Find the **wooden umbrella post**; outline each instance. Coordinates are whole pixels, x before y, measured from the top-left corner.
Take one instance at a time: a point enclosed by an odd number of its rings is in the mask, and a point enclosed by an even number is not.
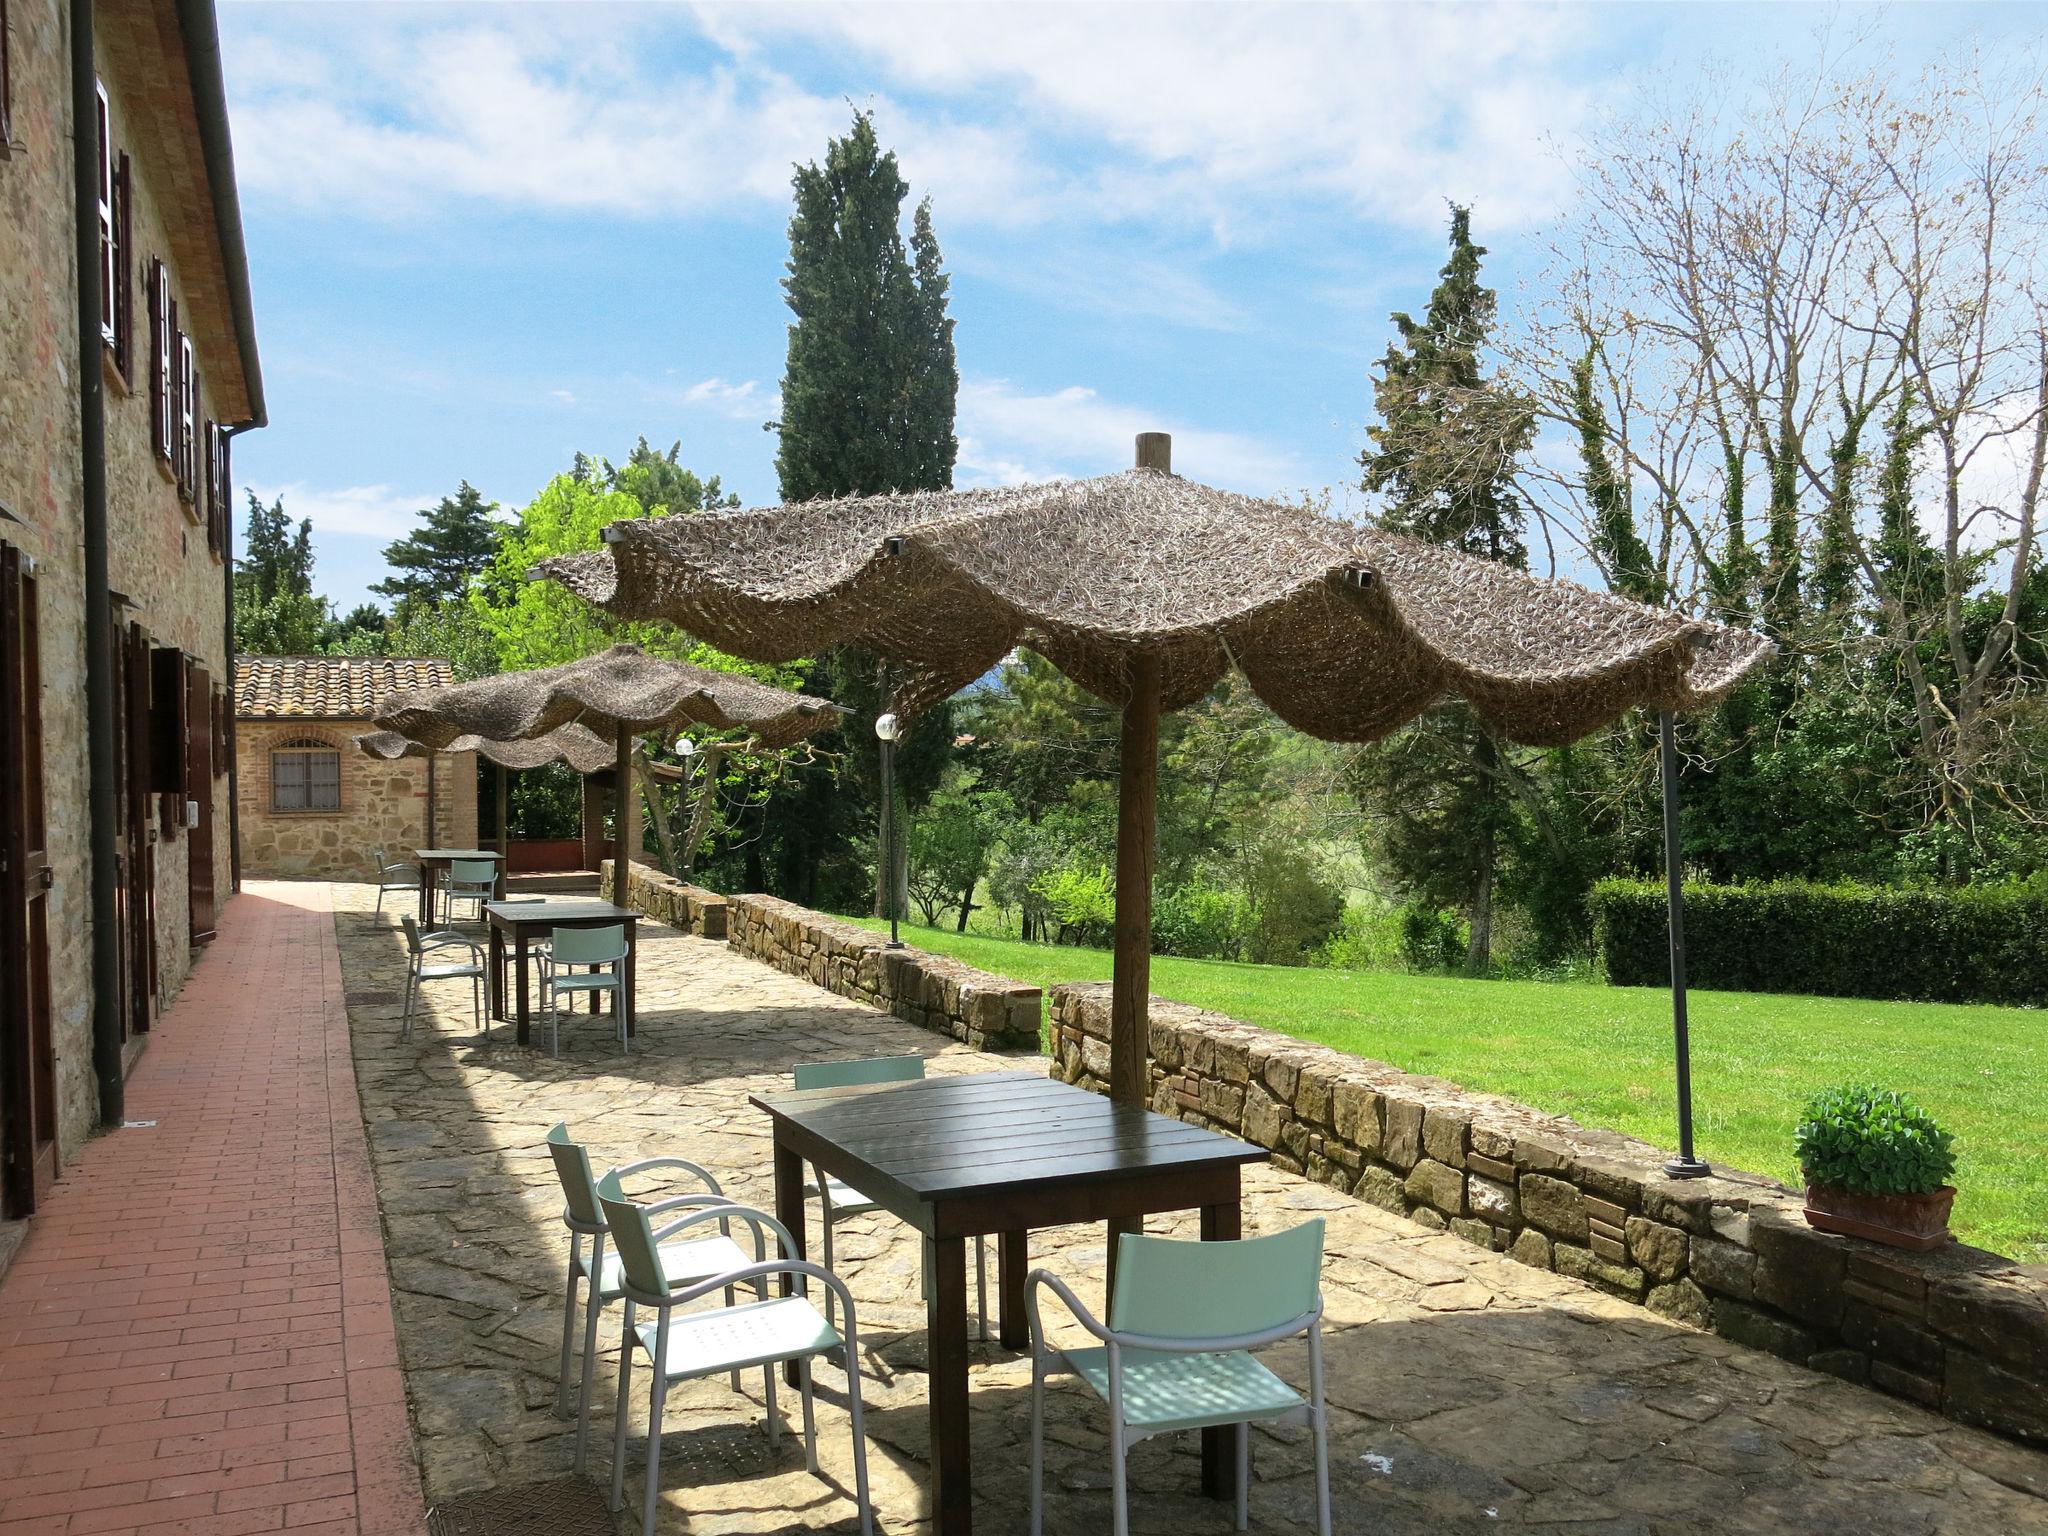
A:
[[[640,820],[634,769],[635,734],[628,726],[620,725],[617,730],[616,756],[614,870],[615,889],[614,900],[624,906],[630,889],[630,867],[641,855]]]
[[[1156,657],[1139,655],[1131,663],[1131,691],[1122,714],[1117,841],[1111,1046],[1111,1096],[1117,1103],[1143,1105],[1149,1098],[1147,1078],[1150,932],[1156,825],[1155,800],[1160,702],[1160,663]]]
[[[495,765],[494,789],[497,851],[504,857],[503,871],[509,875],[509,813],[508,809],[509,789],[509,774],[507,768],[501,763]]]

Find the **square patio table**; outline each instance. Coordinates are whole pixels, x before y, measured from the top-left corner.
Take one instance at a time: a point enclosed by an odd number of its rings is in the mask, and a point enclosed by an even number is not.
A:
[[[516,1042],[521,1045],[529,1043],[530,1017],[529,957],[532,935],[560,928],[588,928],[621,925],[625,929],[626,950],[622,995],[614,1006],[622,1007],[628,1036],[634,1032],[636,1017],[637,927],[640,912],[592,898],[527,898],[486,903],[484,910],[489,932],[489,990],[492,1019],[506,1018],[505,952],[508,935],[513,948],[516,971]],[[591,1004],[594,1012],[598,1001],[593,993]]]
[[[998,1235],[1000,1341],[1008,1349],[1029,1347],[1025,1294],[1029,1229],[1104,1220],[1114,1232],[1151,1213],[1199,1208],[1202,1240],[1235,1240],[1241,1233],[1241,1168],[1268,1159],[1268,1150],[1032,1073],[1011,1071],[935,1077],[898,1083],[751,1095],[749,1101],[772,1118],[777,1216],[805,1251],[805,1163],[815,1164],[920,1232],[928,1245],[928,1381],[935,1529],[950,1536],[971,1531],[967,1324],[966,1239],[986,1234]],[[1202,1431],[1203,1487],[1214,1498],[1234,1496],[1235,1463],[1232,1430]]]
[[[504,853],[495,850],[433,847],[413,849],[421,870],[418,920],[423,930],[432,930],[434,919],[435,893],[452,863],[459,860],[492,861],[495,865],[493,897],[503,898],[505,876]]]

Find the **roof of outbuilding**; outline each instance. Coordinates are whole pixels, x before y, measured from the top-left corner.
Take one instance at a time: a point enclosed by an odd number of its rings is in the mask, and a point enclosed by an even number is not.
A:
[[[256,657],[237,657],[235,665],[235,710],[239,718],[373,719],[385,699],[399,689],[448,686],[456,681],[451,663],[442,658],[371,658],[316,656]]]

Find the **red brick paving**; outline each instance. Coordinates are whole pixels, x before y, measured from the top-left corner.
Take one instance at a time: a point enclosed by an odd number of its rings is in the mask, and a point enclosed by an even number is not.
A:
[[[250,883],[223,913],[217,938],[154,1031],[127,1088],[127,1117],[159,1123],[98,1138],[76,1154],[0,1284],[0,1536],[83,1536],[87,1533],[212,1536],[283,1530],[299,1536],[420,1536],[425,1514],[400,1373],[379,1221],[353,1074],[338,957],[325,884]]]

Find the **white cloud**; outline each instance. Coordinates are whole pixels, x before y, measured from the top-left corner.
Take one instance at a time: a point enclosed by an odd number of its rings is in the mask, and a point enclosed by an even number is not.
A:
[[[1113,472],[1131,465],[1136,433],[1155,429],[1172,433],[1175,469],[1205,482],[1255,494],[1283,493],[1301,489],[1301,469],[1290,455],[1254,438],[1181,424],[1156,409],[1103,399],[1095,390],[1077,385],[1042,394],[1025,393],[1003,380],[963,381],[958,397],[959,479],[963,485],[1024,483],[1067,475],[1086,476]]]
[[[282,497],[285,511],[294,523],[310,517],[316,539],[337,536],[391,541],[412,532],[418,511],[439,504],[438,494],[402,494],[385,484],[327,489],[296,482],[280,485],[250,485],[247,489],[266,505]]]
[[[781,409],[780,392],[765,388],[755,379],[735,384],[715,375],[687,387],[676,398],[683,406],[707,409],[735,420],[763,422],[779,418]]]
[[[1570,11],[1542,5],[1063,7],[844,5],[659,9],[516,7],[455,14],[398,7],[228,12],[227,43],[241,177],[250,190],[325,209],[339,203],[400,217],[457,197],[546,209],[669,215],[785,202],[792,161],[812,159],[855,104],[875,110],[916,191],[932,193],[947,220],[1006,228],[1152,221],[1203,231],[1223,242],[1286,237],[1274,210],[1303,195],[1406,226],[1435,229],[1446,197],[1479,200],[1496,229],[1542,217],[1569,189],[1544,140],[1570,131],[1591,100],[1573,76],[1580,39],[1595,29]],[[800,81],[775,63],[787,51],[820,78]]]

